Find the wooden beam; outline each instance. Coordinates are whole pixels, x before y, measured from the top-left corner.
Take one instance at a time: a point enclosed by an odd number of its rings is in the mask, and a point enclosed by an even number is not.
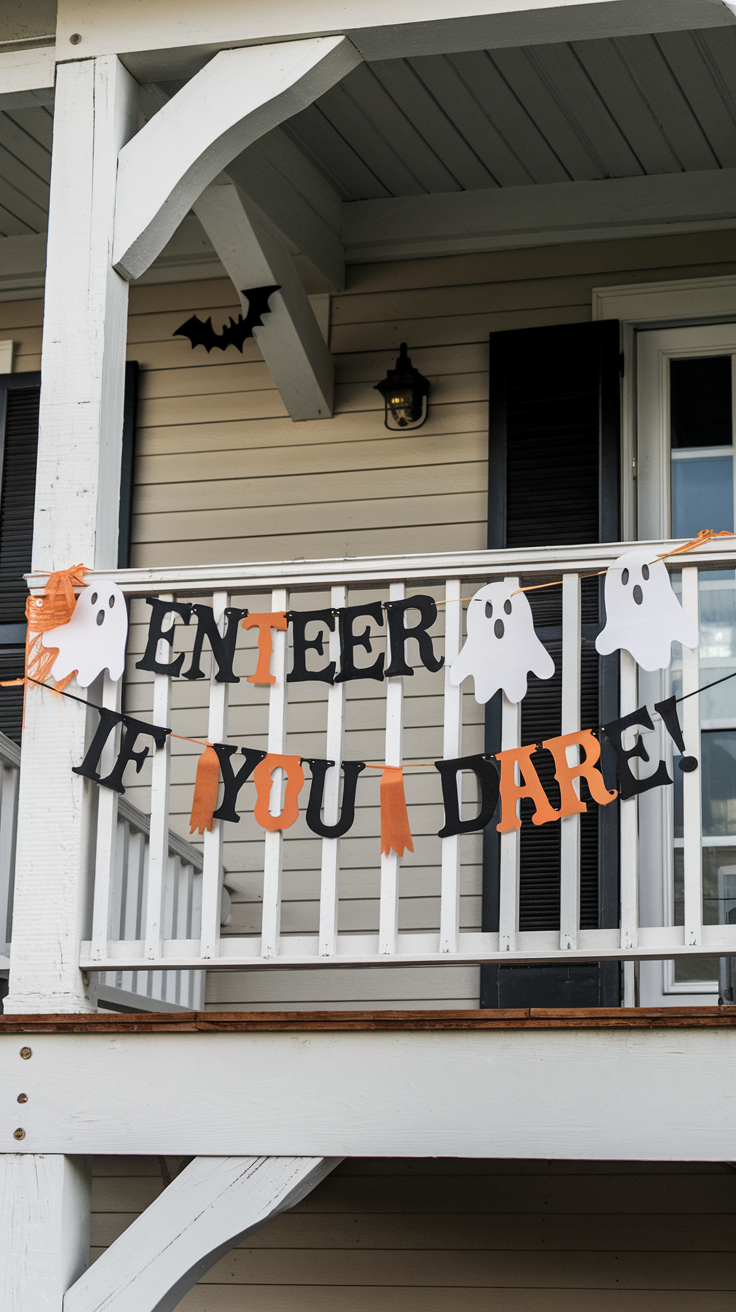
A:
[[[0,1155],[0,1306],[7,1312],[42,1309],[46,1312],[62,1312],[64,1293],[89,1265],[91,1187],[89,1170],[83,1159],[57,1155],[18,1154],[6,1152]],[[14,1142],[9,1133],[5,1136],[9,1143]],[[17,1059],[18,1068],[26,1064]]]
[[[342,1158],[304,1157],[197,1157],[67,1291],[62,1312],[159,1312],[171,1312],[194,1285],[224,1255],[254,1231],[298,1203],[333,1170]]]
[[[55,49],[52,43],[45,47],[22,50],[0,52],[0,112],[7,110],[53,103],[55,72]]]
[[[270,297],[270,307],[262,326],[254,329],[254,335],[288,412],[293,420],[319,419],[332,415],[334,372],[332,359],[285,242],[260,209],[231,182],[222,181],[207,187],[194,205],[194,210],[240,296],[243,315],[247,315],[248,303],[242,292],[245,288],[269,285],[281,287]]]
[[[410,1027],[345,1031],[350,1019],[299,1034],[295,1020],[281,1033],[259,1027],[243,1033],[238,1017],[228,1026],[186,1032],[175,1015],[162,1017],[156,1031],[145,1033],[153,1018],[117,1017],[117,1032],[91,1032],[82,1018],[75,1033],[0,1034],[0,1104],[9,1109],[21,1088],[30,1098],[11,1125],[25,1128],[19,1151],[185,1155],[254,1154],[337,1156],[467,1156],[636,1160],[736,1160],[736,1100],[731,1097],[703,1099],[703,1089],[722,1084],[725,1056],[732,1048],[731,1029],[695,1023],[691,1028],[652,1028],[648,1014],[635,1033],[628,1016],[589,1028],[549,1025],[565,1017],[539,1014],[537,1027],[476,1022],[458,1028],[451,1013],[442,1027],[435,1015],[423,1030],[419,1012]],[[24,1043],[32,1048],[32,1059],[23,1062],[17,1054]]]
[[[405,0],[399,9],[392,0],[347,0],[337,8],[332,0],[315,0],[308,5],[276,6],[268,0],[252,0],[245,9],[240,0],[222,0],[216,5],[203,5],[200,0],[156,0],[156,4],[122,2],[115,5],[91,5],[84,0],[66,0],[58,20],[58,48],[67,51],[69,39],[75,32],[82,36],[82,48],[91,55],[125,51],[126,64],[141,81],[190,76],[193,60],[210,58],[216,50],[256,42],[285,41],[338,32],[348,34],[365,59],[413,57],[419,55],[598,38],[731,25],[734,17],[722,0],[593,0],[533,0],[527,4],[511,0]]]
[[[243,150],[325,92],[360,62],[360,55],[343,36],[222,51],[157,113],[120,153],[113,258],[114,267],[128,278],[137,278],[148,268],[205,187]]]
[[[558,183],[352,202],[344,204],[343,242],[347,261],[358,263],[595,240],[665,234],[732,227],[736,219],[736,168],[718,170],[594,181]]]

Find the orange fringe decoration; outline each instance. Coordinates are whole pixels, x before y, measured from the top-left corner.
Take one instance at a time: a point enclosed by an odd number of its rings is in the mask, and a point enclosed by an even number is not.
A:
[[[213,813],[217,806],[217,802],[220,774],[220,764],[219,759],[212,745],[208,743],[198,762],[190,821],[190,834],[196,831],[201,834],[213,829]]]
[[[29,596],[26,603],[27,630],[25,660],[25,674],[42,684],[46,682],[58,654],[58,648],[45,648],[42,643],[42,634],[69,622],[76,604],[74,588],[85,586],[84,577],[90,568],[80,564],[64,570],[51,573],[42,596]],[[75,675],[76,670],[55,685],[59,690],[63,690]]]
[[[380,791],[381,837],[381,853],[388,856],[392,849],[400,858],[406,850],[414,852],[406,805],[402,767],[385,767],[381,776]]]

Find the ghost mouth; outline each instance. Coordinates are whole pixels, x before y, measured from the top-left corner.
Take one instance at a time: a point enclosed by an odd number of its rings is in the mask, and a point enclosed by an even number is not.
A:
[[[503,638],[505,630],[504,622],[500,619],[496,619],[494,626],[494,630],[495,636],[499,639]]]
[[[103,608],[98,613],[96,617],[96,622],[97,626],[101,626],[104,621],[105,617],[105,612]]]
[[[632,593],[634,601],[637,605],[641,605],[643,601],[643,594],[642,589],[640,585],[636,584],[633,589]]]

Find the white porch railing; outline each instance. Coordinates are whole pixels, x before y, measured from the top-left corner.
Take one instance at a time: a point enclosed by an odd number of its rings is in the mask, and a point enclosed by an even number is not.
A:
[[[620,802],[620,925],[613,929],[580,929],[580,837],[574,822],[561,843],[561,929],[519,932],[519,831],[502,835],[499,933],[465,932],[460,927],[460,843],[457,837],[436,840],[441,868],[439,910],[434,928],[400,933],[401,863],[395,855],[380,857],[376,840],[375,867],[380,867],[380,911],[375,933],[346,932],[341,929],[340,839],[322,839],[318,929],[311,934],[281,933],[284,834],[268,833],[263,844],[261,931],[219,937],[223,826],[205,835],[202,863],[201,932],[188,939],[171,932],[166,873],[170,746],[156,754],[152,771],[148,877],[139,919],[120,924],[120,937],[109,931],[115,919],[114,860],[98,860],[92,940],[81,945],[80,965],[87,970],[121,972],[299,966],[576,961],[736,954],[736,924],[703,924],[700,770],[684,775],[684,924],[641,925],[639,914],[639,799]],[[128,597],[213,598],[216,610],[244,595],[258,596],[261,610],[288,611],[290,590],[327,592],[334,608],[351,602],[350,590],[369,587],[388,601],[428,586],[445,601],[445,653],[448,663],[462,643],[462,598],[492,578],[565,577],[562,608],[562,733],[590,725],[567,722],[579,706],[581,576],[604,570],[628,547],[625,543],[526,550],[215,567],[120,571],[113,576]],[[699,569],[735,567],[734,539],[724,539],[669,561],[670,569],[681,571],[684,609],[697,620]],[[284,752],[289,694],[286,635],[275,634],[266,744],[271,752]],[[386,680],[383,761],[401,762],[404,691],[402,677]],[[442,747],[436,757],[455,758],[463,754],[462,692],[445,681]],[[345,725],[345,684],[336,684],[327,691],[324,730],[328,758],[340,761]],[[209,738],[228,740],[227,685],[210,683]],[[624,653],[621,658],[620,713],[625,715],[643,702],[634,661]],[[698,697],[682,702],[681,717],[688,752],[699,757]],[[154,675],[154,720],[168,723],[172,693],[168,675]],[[502,749],[519,746],[520,708],[505,702],[502,720]],[[699,653],[683,651],[683,693],[699,688]],[[328,823],[338,815],[335,784],[325,812]],[[98,843],[98,854],[117,851],[112,835]],[[653,557],[675,544],[654,543]],[[335,634],[330,659],[339,653]]]

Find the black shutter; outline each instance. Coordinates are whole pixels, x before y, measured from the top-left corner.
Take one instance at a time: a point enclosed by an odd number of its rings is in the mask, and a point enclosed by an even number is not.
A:
[[[618,540],[619,532],[620,345],[617,320],[492,334],[490,340],[489,488],[488,548],[548,546]],[[617,963],[565,966],[484,966],[481,970],[481,1007],[617,1005],[621,998]],[[581,928],[618,925],[618,805],[603,809],[593,806],[581,819]],[[527,822],[532,804],[523,801],[520,847],[520,930],[558,929],[560,909],[560,827],[556,823],[537,828]],[[556,676],[545,682],[530,676],[528,693],[521,706],[522,743],[536,742],[561,732],[561,590],[551,589],[529,594],[537,632],[555,660]],[[602,580],[590,579],[582,582],[582,727],[592,727],[617,713],[617,657],[598,658],[593,642],[602,625]],[[498,929],[499,835],[491,825],[485,830],[483,928],[489,932]],[[500,693],[486,708],[486,751],[500,749]],[[546,753],[537,758],[539,774],[555,805],[551,761]]]
[[[27,587],[23,577],[31,568],[38,430],[40,373],[21,373],[0,377],[0,680],[21,677],[24,667]],[[129,564],[137,379],[137,363],[126,365],[124,422],[119,535],[119,568]],[[0,689],[0,730],[16,742],[20,742],[22,719],[23,689]]]

